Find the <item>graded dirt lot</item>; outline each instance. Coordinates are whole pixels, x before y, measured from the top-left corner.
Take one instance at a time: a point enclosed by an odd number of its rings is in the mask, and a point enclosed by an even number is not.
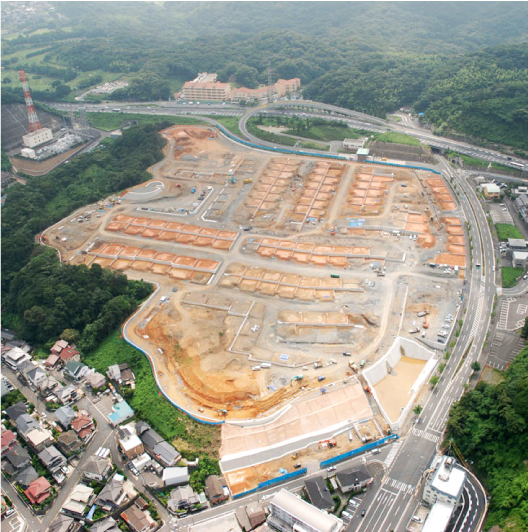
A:
[[[338,386],[382,357],[397,335],[418,338],[431,348],[444,348],[433,339],[448,313],[455,314],[455,301],[463,286],[467,256],[464,224],[452,211],[456,208],[454,196],[441,178],[429,172],[261,152],[231,142],[213,128],[178,126],[165,130],[165,158],[149,169],[153,181],[83,208],[44,232],[45,243],[58,249],[64,262],[115,269],[128,276],[156,283],[159,290],[126,325],[125,335],[150,357],[160,389],[181,408],[203,419],[226,422],[225,435],[232,429],[228,422],[267,421],[291,404],[300,410],[316,398],[335,403]],[[411,363],[412,369],[399,371],[401,378],[388,377],[377,392],[388,403],[400,409],[420,365]],[[360,387],[353,407],[345,409],[349,418],[373,415],[358,407],[374,400]],[[417,313],[427,309],[427,329]],[[330,415],[317,418],[323,426],[331,423]],[[249,438],[251,431],[237,427]],[[266,474],[252,472],[257,480]]]

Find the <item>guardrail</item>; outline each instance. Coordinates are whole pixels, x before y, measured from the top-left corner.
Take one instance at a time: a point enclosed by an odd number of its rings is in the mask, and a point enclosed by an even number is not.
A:
[[[268,488],[291,479],[296,478],[303,475],[307,472],[307,468],[302,468],[297,471],[291,472],[269,480],[265,481],[259,483],[256,488],[249,490],[233,495],[233,499],[237,499],[241,497],[255,492],[261,489]]]
[[[220,125],[215,125],[223,134],[232,140],[250,147],[267,151],[287,154],[307,156],[347,161],[351,160],[346,156],[323,153],[318,153],[301,151],[284,148],[270,147],[245,141],[237,137]],[[435,170],[431,168],[411,165],[407,165],[380,161],[362,161],[361,164],[372,164],[393,167],[399,167],[412,169],[429,171],[438,175],[442,175],[440,171]]]
[[[326,460],[320,462],[320,467],[324,468],[362,453],[372,449],[377,448],[389,441],[396,440],[400,438],[397,434],[393,434],[371,443],[363,446],[357,449],[352,450],[342,454]]]

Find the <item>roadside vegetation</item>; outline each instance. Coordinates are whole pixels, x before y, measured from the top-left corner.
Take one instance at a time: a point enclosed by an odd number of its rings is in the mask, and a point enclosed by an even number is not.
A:
[[[421,144],[417,138],[407,135],[403,133],[395,132],[387,132],[385,133],[373,133],[374,138],[379,142],[394,143],[407,145],[414,146],[421,146]]]
[[[1,171],[10,171],[12,167],[12,165],[7,153],[2,150],[1,153]]]
[[[243,139],[245,138],[239,128],[239,117],[210,115],[203,115],[218,122],[229,131]]]
[[[506,288],[510,288],[516,285],[517,281],[524,273],[524,269],[519,267],[501,267],[502,283],[502,287]]]
[[[497,231],[498,237],[500,241],[506,241],[510,238],[524,239],[524,238],[521,232],[515,226],[510,224],[499,223],[495,225]]]
[[[131,113],[118,113],[96,112],[87,113],[87,117],[90,125],[96,128],[107,131],[112,131],[121,127],[124,122],[136,121],[139,124],[156,124],[161,122],[165,122],[169,125],[200,125],[206,123],[197,118],[172,116],[170,115],[154,115]]]
[[[504,374],[505,380],[498,384],[489,384],[483,381],[479,382],[474,390],[467,393],[451,407],[447,429],[447,439],[454,442],[465,460],[475,465],[471,466],[482,480],[490,495],[490,509],[485,527],[487,531],[496,525],[511,532],[520,532],[528,529],[528,470],[526,466],[526,451],[528,447],[528,347],[524,347]]]

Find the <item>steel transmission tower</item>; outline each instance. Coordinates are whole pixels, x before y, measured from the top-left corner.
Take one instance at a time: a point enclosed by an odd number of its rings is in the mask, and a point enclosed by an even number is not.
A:
[[[26,74],[24,70],[18,72],[19,76],[19,80],[21,81],[24,93],[24,96],[27,110],[29,123],[29,132],[32,133],[37,131],[43,129],[35,109],[28,86]]]

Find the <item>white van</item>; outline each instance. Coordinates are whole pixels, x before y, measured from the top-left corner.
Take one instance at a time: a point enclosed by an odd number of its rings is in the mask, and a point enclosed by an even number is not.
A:
[[[252,369],[254,371],[259,371],[261,370],[261,366],[259,365],[257,366],[253,366]]]
[[[260,367],[264,369],[271,368],[271,364],[269,363],[262,363],[261,362]]]

